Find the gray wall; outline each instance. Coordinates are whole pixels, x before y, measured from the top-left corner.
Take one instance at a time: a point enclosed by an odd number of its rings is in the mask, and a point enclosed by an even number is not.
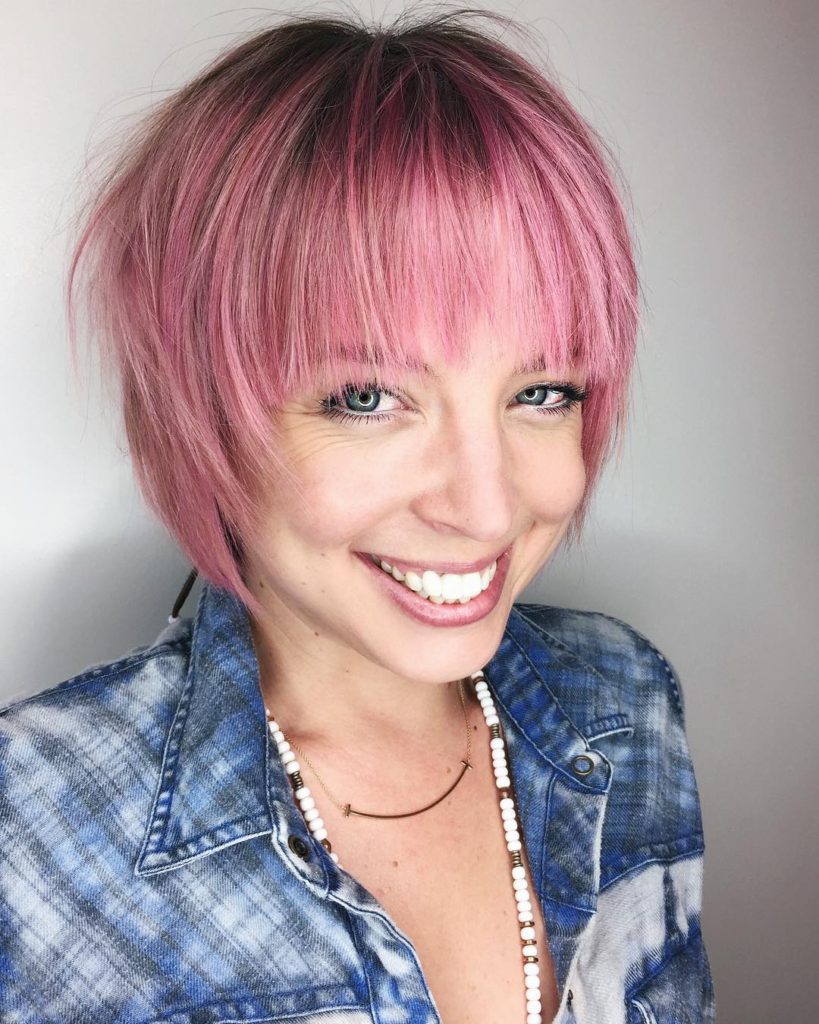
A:
[[[817,873],[817,614],[817,309],[819,8],[812,0],[637,2],[533,0],[493,7],[537,26],[572,98],[615,145],[631,188],[647,306],[633,395],[633,417],[622,461],[608,472],[582,551],[556,560],[525,598],[608,612],[632,623],[660,645],[683,679],[690,742],[700,785],[707,839],[703,926],[711,957],[722,1024],[814,1021],[819,995],[816,967]],[[50,3],[7,0],[1,17],[3,159],[0,165],[0,282],[4,332],[0,355],[0,438],[4,535],[1,625],[5,667],[0,700],[34,692],[157,635],[189,567],[142,506],[110,414],[96,395],[78,395],[69,382],[61,301],[65,235],[88,142],[105,134],[118,117],[180,82],[239,32],[264,24],[258,8],[230,11],[209,0]]]

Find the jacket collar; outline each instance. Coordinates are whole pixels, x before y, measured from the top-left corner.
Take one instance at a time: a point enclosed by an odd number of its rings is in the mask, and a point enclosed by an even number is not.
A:
[[[225,847],[265,834],[286,835],[282,818],[295,810],[289,791],[289,780],[276,757],[272,757],[249,618],[244,605],[228,591],[206,580],[203,586],[192,628],[191,649],[185,683],[165,741],[162,763],[145,837],[135,869],[136,875],[151,875],[171,870]],[[551,672],[559,673],[562,684],[578,686],[582,694],[596,687],[595,671],[535,625],[517,604],[511,611],[499,648],[485,669],[499,704],[538,758],[543,758],[574,787],[600,793],[608,789],[610,767],[606,764],[586,782],[578,779],[569,768],[574,757],[589,749],[584,737],[560,705],[546,681]]]

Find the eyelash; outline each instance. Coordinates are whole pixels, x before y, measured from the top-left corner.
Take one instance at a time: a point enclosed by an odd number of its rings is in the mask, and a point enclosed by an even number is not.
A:
[[[357,413],[335,407],[332,403],[336,401],[343,401],[345,395],[363,392],[378,392],[400,400],[400,395],[375,381],[371,381],[364,384],[348,383],[339,391],[325,396],[319,403],[321,411],[328,418],[343,422],[368,422],[390,420],[396,412],[378,413]],[[577,405],[585,401],[590,394],[586,387],[579,387],[569,382],[544,382],[526,387],[516,394],[528,391],[543,389],[562,392],[565,396],[565,402],[559,406],[530,406],[535,412],[546,415],[566,415]]]

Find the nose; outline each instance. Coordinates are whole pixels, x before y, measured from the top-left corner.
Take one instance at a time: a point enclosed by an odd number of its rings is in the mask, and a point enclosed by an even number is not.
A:
[[[501,425],[489,415],[473,415],[464,420],[443,424],[429,445],[422,480],[425,486],[415,505],[415,511],[425,521],[440,531],[463,534],[486,543],[493,543],[508,538],[512,531],[518,499],[512,476],[512,466]]]

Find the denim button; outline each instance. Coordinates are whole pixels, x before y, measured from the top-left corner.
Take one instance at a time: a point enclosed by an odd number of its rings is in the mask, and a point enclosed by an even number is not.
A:
[[[587,755],[579,755],[572,759],[571,765],[572,771],[579,776],[588,776],[594,769],[595,765],[593,760]]]
[[[302,838],[297,835],[290,835],[288,838],[288,845],[291,850],[292,851],[303,860],[308,860],[310,853],[309,848]]]

